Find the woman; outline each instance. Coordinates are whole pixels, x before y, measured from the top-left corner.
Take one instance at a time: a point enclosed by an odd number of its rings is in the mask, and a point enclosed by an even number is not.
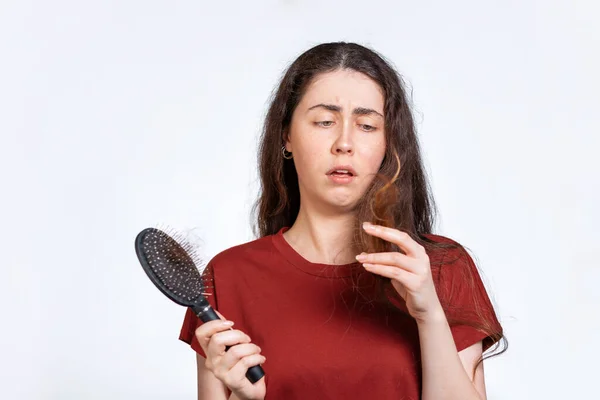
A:
[[[210,300],[225,320],[202,323],[188,310],[180,335],[197,353],[199,399],[420,399],[485,399],[482,353],[503,338],[502,330],[473,261],[463,247],[449,238],[432,234],[434,203],[429,193],[411,112],[401,78],[380,55],[369,49],[353,43],[327,43],[308,50],[291,64],[275,93],[266,118],[259,154],[261,193],[256,204],[258,239],[226,250],[215,256],[206,267],[215,284]],[[253,384],[245,377],[246,369],[262,363],[266,376]]]

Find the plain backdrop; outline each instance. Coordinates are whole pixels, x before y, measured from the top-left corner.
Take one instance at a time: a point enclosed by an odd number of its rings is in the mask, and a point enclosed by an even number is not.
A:
[[[441,215],[435,230],[460,242],[472,250],[510,342],[508,352],[485,363],[489,399],[589,399],[597,390],[599,308],[599,153],[600,29],[596,21],[600,7],[595,1],[323,1],[49,1],[3,0],[0,4],[1,261],[0,398],[12,399],[194,399],[195,393],[195,352],[177,339],[185,310],[166,299],[146,278],[135,257],[133,241],[140,229],[162,223],[195,233],[206,259],[231,246],[252,240],[250,209],[257,193],[256,144],[270,95],[289,62],[315,44],[330,41],[353,41],[372,47],[392,62],[409,84],[426,164]]]

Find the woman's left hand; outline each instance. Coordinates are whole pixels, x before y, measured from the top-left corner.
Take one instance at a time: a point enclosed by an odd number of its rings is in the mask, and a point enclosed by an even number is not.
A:
[[[407,308],[411,316],[419,322],[424,322],[431,318],[436,318],[444,314],[434,286],[429,258],[423,246],[415,241],[405,232],[395,229],[372,224],[365,222],[363,226],[364,232],[395,244],[407,254],[397,252],[362,254],[355,256],[357,260],[362,263],[365,269],[375,274],[390,278],[393,286],[406,303]]]

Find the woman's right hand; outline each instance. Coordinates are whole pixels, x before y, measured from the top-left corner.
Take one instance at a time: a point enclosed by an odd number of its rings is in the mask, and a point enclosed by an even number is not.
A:
[[[245,375],[247,370],[251,367],[265,362],[265,357],[260,354],[261,349],[250,341],[250,337],[243,332],[231,328],[233,322],[225,320],[221,315],[223,319],[206,322],[199,326],[194,333],[206,355],[205,366],[241,400],[263,400],[266,393],[265,381],[264,377],[252,384]],[[226,351],[226,346],[232,346]]]

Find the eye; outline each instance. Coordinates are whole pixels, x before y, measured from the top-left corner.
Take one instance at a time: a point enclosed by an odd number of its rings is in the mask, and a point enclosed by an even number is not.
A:
[[[331,126],[334,122],[335,121],[320,121],[315,123],[319,126],[327,127]]]
[[[376,130],[376,127],[374,127],[370,125],[365,124],[361,124],[360,126],[367,131],[372,131]]]

